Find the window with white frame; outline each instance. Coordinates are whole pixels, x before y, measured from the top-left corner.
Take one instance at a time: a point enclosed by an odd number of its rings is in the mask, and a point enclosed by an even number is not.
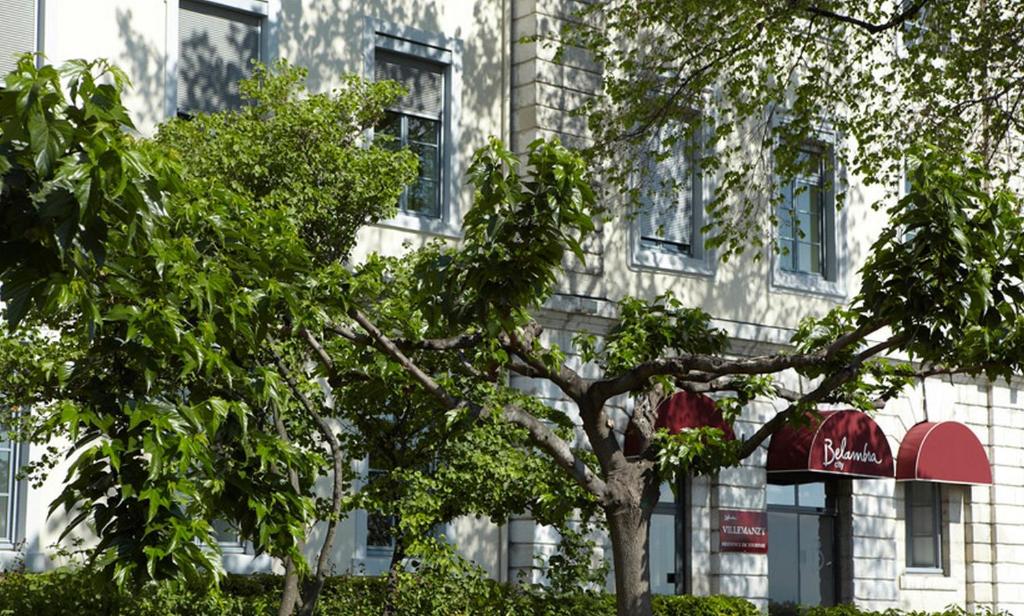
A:
[[[642,209],[638,217],[640,250],[654,250],[691,257],[695,255],[699,225],[694,212],[700,207],[700,187],[693,141],[685,136],[685,128],[674,125],[670,125],[660,130],[654,146],[659,149],[668,143],[670,151],[654,157],[650,162],[641,190]]]
[[[3,0],[0,4],[0,78],[14,69],[18,55],[37,50],[36,34],[37,30],[37,0]]]
[[[230,522],[220,519],[216,519],[211,523],[214,538],[220,545],[222,550],[234,552],[241,552],[245,550],[245,541],[241,539],[239,531]]]
[[[790,272],[821,277],[826,280],[836,280],[834,240],[833,242],[835,205],[833,196],[831,170],[831,148],[822,143],[807,143],[799,149],[797,161],[799,172],[793,179],[782,186],[781,201],[778,206],[778,239],[781,252],[779,259],[781,270]]]
[[[442,218],[444,203],[444,125],[446,113],[446,65],[413,56],[376,48],[374,61],[374,76],[377,81],[386,80],[395,81],[404,87],[407,93],[391,106],[382,125],[377,129],[379,133],[391,136],[393,147],[409,148],[419,158],[419,173],[415,182],[404,190],[400,198],[401,212],[436,219]]]
[[[180,0],[178,19],[178,53],[176,79],[177,89],[177,112],[186,115],[196,112],[212,112],[239,107],[242,103],[237,83],[251,75],[253,61],[260,59],[263,15],[235,9],[216,3],[193,0]]]
[[[12,544],[16,541],[18,484],[17,477],[19,466],[18,445],[0,434],[0,544]]]
[[[701,230],[703,224],[704,196],[710,192],[706,185],[707,179],[700,169],[701,134],[694,124],[683,122],[671,122],[660,128],[652,140],[644,172],[639,174],[637,183],[638,211],[632,225],[632,264],[641,267],[703,275],[713,275],[713,261],[705,252]]]
[[[394,533],[396,522],[394,516],[383,514],[379,512],[368,511],[366,517],[366,546],[368,550],[380,552],[391,552],[395,546],[395,538]],[[373,467],[373,455],[369,462],[369,468],[367,476],[367,484],[371,483],[375,480],[386,475],[386,471]]]
[[[906,482],[905,487],[906,521],[906,560],[908,568],[919,569],[942,569],[942,519],[940,486],[936,483],[924,482]]]

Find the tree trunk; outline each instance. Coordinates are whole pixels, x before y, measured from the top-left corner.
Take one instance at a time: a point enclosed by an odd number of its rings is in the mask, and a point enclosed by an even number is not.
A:
[[[300,598],[299,585],[299,578],[297,570],[292,559],[288,557],[285,561],[286,570],[284,580],[284,587],[278,612],[278,616],[292,616]]]
[[[648,548],[648,536],[650,520],[650,512],[644,511],[640,506],[616,505],[605,510],[612,542],[617,610],[618,616],[652,616],[652,597],[651,593]]]
[[[397,613],[397,602],[399,575],[404,565],[403,562],[405,555],[405,544],[404,537],[399,533],[396,539],[388,574],[384,608],[381,616],[395,616]]]

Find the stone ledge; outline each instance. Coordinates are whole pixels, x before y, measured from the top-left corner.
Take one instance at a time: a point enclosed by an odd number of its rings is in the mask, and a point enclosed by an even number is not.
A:
[[[899,576],[899,587],[903,590],[920,590],[943,591],[955,592],[961,589],[964,585],[963,580],[958,579],[947,576],[941,573],[919,572],[909,572]]]

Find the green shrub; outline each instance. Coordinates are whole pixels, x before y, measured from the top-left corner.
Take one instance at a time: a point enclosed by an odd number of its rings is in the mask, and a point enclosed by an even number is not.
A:
[[[770,616],[970,616],[1010,616],[1008,612],[994,612],[985,608],[968,613],[964,608],[956,606],[950,606],[940,612],[906,611],[892,608],[882,611],[865,610],[852,605],[842,605],[830,607],[812,606],[802,606],[786,603],[788,604],[770,604],[769,609]]]
[[[219,590],[196,589],[175,582],[152,583],[124,593],[101,583],[86,569],[64,568],[45,573],[0,573],[0,616],[275,616],[282,586],[281,576],[266,574],[226,576]],[[599,592],[556,593],[540,587],[501,584],[468,572],[445,574],[426,568],[400,576],[396,607],[400,616],[615,616],[615,596]],[[371,577],[341,576],[328,578],[317,611],[319,616],[370,616],[381,613],[386,593],[386,579]],[[744,599],[729,597],[655,596],[654,616],[760,616],[756,607]],[[966,616],[964,609],[951,608],[939,613],[861,610],[853,606],[815,607],[773,605],[770,610],[773,616],[784,614],[795,616]],[[984,611],[984,616],[1003,616]]]
[[[725,596],[709,596],[705,597],[691,596],[657,596],[654,600],[654,616],[760,616],[760,611],[751,603],[745,599]]]

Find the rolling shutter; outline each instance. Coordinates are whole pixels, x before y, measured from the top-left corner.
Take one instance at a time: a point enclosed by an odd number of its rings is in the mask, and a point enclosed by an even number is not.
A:
[[[260,58],[261,17],[254,15],[189,0],[181,0],[179,11],[179,52],[177,72],[177,106],[179,111],[192,112],[213,112],[238,107],[242,103],[238,88],[238,81],[251,75],[252,61]]]
[[[36,0],[0,0],[0,75],[5,75],[13,70],[16,64],[16,55],[23,53],[36,51]]]
[[[641,239],[673,245],[685,252],[690,252],[693,239],[693,165],[684,139],[680,139],[673,146],[671,154],[662,160],[652,160],[648,169],[648,173],[641,188],[644,207],[639,217]],[[662,137],[660,133],[657,142],[660,149]]]
[[[392,108],[398,111],[433,118],[441,119],[444,108],[444,78],[442,66],[409,57],[390,54],[378,50],[375,59],[375,81],[391,80],[401,84],[408,93],[396,102]]]

